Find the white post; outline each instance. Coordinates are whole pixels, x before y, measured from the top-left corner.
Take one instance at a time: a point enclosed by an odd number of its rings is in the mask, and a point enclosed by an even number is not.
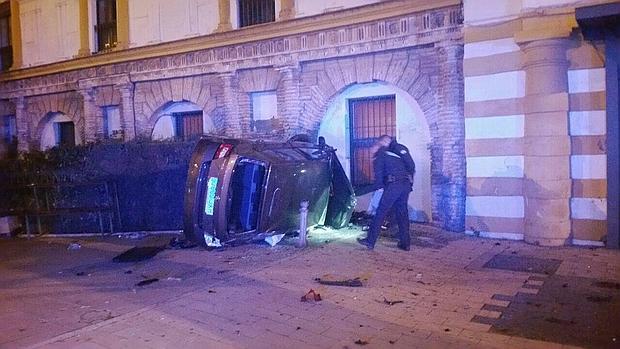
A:
[[[308,205],[309,205],[308,201],[302,201],[300,204],[300,219],[299,238],[297,246],[301,248],[306,247],[307,243],[307,225]]]

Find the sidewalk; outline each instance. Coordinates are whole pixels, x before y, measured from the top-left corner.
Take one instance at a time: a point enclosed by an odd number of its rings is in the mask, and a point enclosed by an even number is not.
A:
[[[311,234],[309,247],[303,250],[293,247],[294,241],[285,241],[273,248],[266,245],[247,245],[209,252],[196,249],[162,251],[151,260],[125,264],[110,262],[115,255],[128,249],[134,241],[114,239],[80,241],[80,250],[66,250],[70,240],[0,240],[0,348],[42,347],[63,348],[292,348],[511,348],[620,347],[620,251],[571,247],[545,248],[518,242],[483,239],[418,226],[411,252],[398,250],[394,240],[381,238],[374,251],[368,251],[355,242],[359,229],[316,230]],[[325,286],[314,279],[337,280],[360,278],[363,287]],[[322,301],[299,301],[311,289],[320,294]],[[158,245],[166,238],[146,238],[138,243]],[[154,278],[160,280],[144,286],[136,286],[137,282]]]

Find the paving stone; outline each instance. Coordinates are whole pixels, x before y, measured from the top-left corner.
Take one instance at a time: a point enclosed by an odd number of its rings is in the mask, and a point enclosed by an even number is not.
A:
[[[5,310],[0,327],[0,347],[82,347],[86,345],[133,348],[137,347],[300,348],[354,348],[358,339],[369,341],[368,348],[503,348],[508,347],[531,348],[559,345],[606,346],[613,332],[610,326],[596,321],[595,314],[611,319],[608,323],[620,323],[617,289],[620,279],[620,254],[614,251],[570,248],[547,249],[516,242],[502,242],[502,246],[529,258],[560,260],[556,273],[546,274],[481,267],[503,250],[484,240],[471,237],[446,241],[441,248],[415,248],[414,254],[404,255],[395,250],[393,241],[380,240],[380,248],[371,253],[359,249],[350,237],[332,237],[329,244],[312,245],[303,251],[286,245],[271,249],[256,245],[245,245],[219,252],[202,252],[191,250],[164,251],[151,260],[130,267],[135,273],[125,274],[125,268],[109,267],[111,256],[127,248],[115,246],[113,241],[82,243],[92,249],[81,258],[66,258],[66,242],[0,241],[0,305]],[[361,277],[364,287],[353,288],[318,285],[313,279],[326,275],[341,278]],[[183,275],[180,281],[162,281],[134,291],[130,288],[144,273],[157,276]],[[311,288],[322,294],[321,302],[301,302],[300,297]],[[87,268],[95,272],[89,277],[78,277],[72,272]],[[390,305],[383,300],[404,302]],[[581,259],[591,268],[583,267]]]

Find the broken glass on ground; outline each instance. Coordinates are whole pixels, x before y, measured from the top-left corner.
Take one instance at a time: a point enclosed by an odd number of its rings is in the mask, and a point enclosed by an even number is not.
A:
[[[278,235],[273,235],[265,237],[264,240],[266,242],[272,247],[273,247],[281,241],[285,235],[286,234],[276,234]]]
[[[206,246],[211,247],[216,247],[214,248],[222,247],[222,245],[219,239],[213,236],[206,233],[204,233],[204,239]]]
[[[175,237],[171,239],[169,243],[169,247],[172,249],[188,249],[196,247],[198,245],[186,239],[182,239],[178,237]]]

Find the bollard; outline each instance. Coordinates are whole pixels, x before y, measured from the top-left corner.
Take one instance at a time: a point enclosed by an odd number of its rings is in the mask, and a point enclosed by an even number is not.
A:
[[[296,246],[301,248],[306,247],[307,243],[307,225],[308,205],[309,205],[308,201],[302,201],[300,204],[300,217],[299,238],[298,242]]]

